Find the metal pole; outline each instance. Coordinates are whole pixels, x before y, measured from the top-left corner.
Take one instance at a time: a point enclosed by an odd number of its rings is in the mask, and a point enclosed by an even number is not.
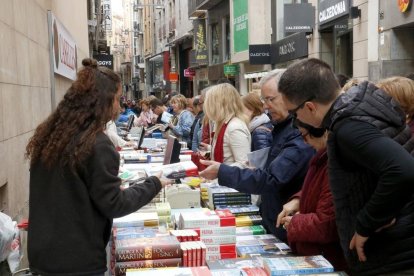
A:
[[[50,82],[51,104],[51,111],[55,110],[56,106],[55,84],[54,65],[55,60],[54,62],[53,52],[54,48],[53,41],[52,18],[52,14],[50,10],[47,11],[48,26],[49,46],[49,53],[50,73]]]

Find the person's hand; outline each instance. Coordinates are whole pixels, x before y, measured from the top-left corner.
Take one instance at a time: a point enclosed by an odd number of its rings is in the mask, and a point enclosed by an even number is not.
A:
[[[367,260],[366,256],[364,252],[364,245],[365,243],[368,239],[368,237],[364,237],[355,232],[355,233],[352,239],[351,238],[350,247],[349,245],[350,250],[356,249],[358,255],[359,261],[364,262]]]
[[[137,143],[134,141],[127,141],[127,144],[126,142],[125,146],[130,147],[137,147]]]
[[[299,211],[299,202],[300,202],[299,198],[295,198],[283,205],[283,209],[279,214],[277,217],[277,220],[276,227],[278,227],[282,224],[283,226],[282,220],[284,217],[293,215],[294,214]]]
[[[169,128],[173,129],[175,127],[171,122],[169,123],[168,124]]]
[[[205,143],[201,142],[199,146],[200,151],[210,151],[210,145]]]
[[[293,216],[289,215],[290,216],[285,216],[281,219],[280,224],[284,226],[282,227],[287,231],[290,224],[291,220]]]
[[[364,245],[368,239],[370,237],[365,237],[360,235],[356,232],[351,240],[349,248],[352,249],[350,250],[356,249],[359,259],[361,262],[365,262],[367,260],[366,256],[364,252]],[[383,226],[378,228],[375,232],[379,232],[395,224],[396,220],[395,218],[391,220],[391,222]]]
[[[207,168],[199,173],[200,176],[204,178],[209,180],[216,179],[218,175],[219,168],[221,163],[215,161],[201,160],[200,159],[200,163],[208,166]]]
[[[162,188],[163,188],[172,184],[173,184],[173,180],[165,178],[162,177],[162,173],[164,172],[160,171],[158,172],[156,172],[153,176],[157,177],[160,180]]]

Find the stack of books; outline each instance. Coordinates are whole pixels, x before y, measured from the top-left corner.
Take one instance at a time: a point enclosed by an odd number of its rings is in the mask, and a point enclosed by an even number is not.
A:
[[[205,266],[206,264],[206,245],[201,241],[189,241],[185,242],[181,242],[180,247],[181,245],[182,255],[183,255],[182,260],[182,266],[187,267],[192,267]]]
[[[237,257],[236,250],[236,236],[235,217],[228,210],[219,210],[213,211],[209,210],[205,210],[201,212],[183,212],[180,214],[179,227],[181,229],[191,229],[195,230],[206,247],[206,260],[233,258]]]
[[[169,236],[161,236],[137,238],[126,238],[114,240],[114,253],[113,251],[114,260],[113,265],[111,265],[113,275],[118,276],[125,276],[127,269],[136,268],[147,268],[170,267],[177,267],[182,265],[182,253],[180,244],[176,237],[168,235]]]
[[[228,206],[241,205],[251,205],[251,196],[250,194],[238,192],[237,190],[228,187],[222,186],[212,186],[208,188],[208,200],[209,208],[213,210],[217,208],[215,207],[224,205]]]
[[[290,248],[284,243],[271,234],[266,234],[264,235],[253,235],[237,236],[236,245],[237,253],[239,257],[264,256],[274,256],[285,255],[290,252]]]

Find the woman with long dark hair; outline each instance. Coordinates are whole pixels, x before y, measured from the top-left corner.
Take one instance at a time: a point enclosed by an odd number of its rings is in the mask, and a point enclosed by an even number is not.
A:
[[[28,255],[31,271],[43,275],[103,275],[106,270],[106,255],[105,248],[109,240],[113,218],[124,216],[137,210],[149,202],[161,189],[166,184],[155,177],[150,177],[142,184],[133,186],[124,190],[120,189],[121,181],[118,177],[119,163],[119,155],[111,141],[104,133],[106,123],[116,118],[119,112],[121,89],[119,76],[109,69],[97,66],[96,60],[84,59],[82,63],[84,67],[78,72],[77,79],[68,90],[54,112],[42,123],[37,127],[27,146],[26,156],[30,159],[30,187],[29,210]]]

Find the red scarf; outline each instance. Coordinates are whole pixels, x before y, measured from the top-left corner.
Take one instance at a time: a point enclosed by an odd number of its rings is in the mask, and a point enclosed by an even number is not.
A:
[[[224,159],[224,147],[223,149],[224,143],[224,135],[227,127],[227,123],[226,123],[224,124],[223,124],[219,131],[214,149],[214,161],[216,161],[222,163],[223,163]],[[214,136],[214,133],[213,134]]]

